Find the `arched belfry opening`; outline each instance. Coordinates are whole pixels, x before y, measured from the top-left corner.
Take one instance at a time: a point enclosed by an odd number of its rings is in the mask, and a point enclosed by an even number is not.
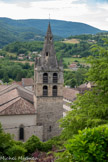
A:
[[[44,73],[43,76],[43,83],[48,83],[48,73]]]
[[[19,140],[25,141],[24,140],[24,126],[22,126],[24,125],[20,126],[19,131]]]
[[[52,89],[53,92],[52,93],[55,98],[57,95],[57,86],[55,86],[57,85],[53,86],[53,91]]]
[[[44,85],[46,86],[43,86],[43,96],[48,96],[48,86]]]
[[[57,73],[53,73],[53,83],[57,83],[58,81],[58,74]]]

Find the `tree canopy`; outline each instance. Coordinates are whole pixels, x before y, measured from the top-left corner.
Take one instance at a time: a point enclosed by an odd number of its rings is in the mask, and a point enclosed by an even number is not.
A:
[[[66,139],[72,138],[73,134],[77,134],[78,132],[78,130],[83,130],[84,128],[97,126],[103,124],[108,123],[108,48],[96,46],[93,46],[91,50],[92,50],[93,55],[88,58],[88,61],[91,65],[91,67],[88,72],[87,76],[87,80],[92,82],[95,86],[91,91],[87,91],[84,95],[79,95],[77,99],[74,103],[72,107],[72,111],[70,111],[66,117],[61,120],[61,125],[64,129],[63,128],[62,136]]]

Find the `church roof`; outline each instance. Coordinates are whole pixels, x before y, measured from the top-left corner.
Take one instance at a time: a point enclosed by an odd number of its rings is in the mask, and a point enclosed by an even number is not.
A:
[[[9,115],[26,114],[35,114],[35,109],[33,103],[33,92],[30,91],[18,85],[14,84],[12,85],[11,85],[4,89],[0,91],[0,115]]]
[[[47,32],[47,37],[48,35],[52,36],[51,26],[49,22]]]
[[[56,69],[57,72],[57,69],[60,67],[58,66],[62,67],[61,62],[60,64],[57,62],[56,53],[54,48],[53,37],[51,29],[51,27],[50,23],[49,23],[47,31],[45,38],[43,49],[41,53],[41,57],[37,58],[36,57],[36,61],[35,64],[36,62],[36,67],[42,67],[42,70],[47,70],[45,71],[52,70]]]

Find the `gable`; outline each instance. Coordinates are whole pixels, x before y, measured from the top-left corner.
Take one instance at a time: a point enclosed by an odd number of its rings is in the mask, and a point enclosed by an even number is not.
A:
[[[15,100],[8,103],[0,107],[0,115],[16,115],[31,114],[35,114],[35,110],[34,105],[24,99],[20,97],[16,99]]]

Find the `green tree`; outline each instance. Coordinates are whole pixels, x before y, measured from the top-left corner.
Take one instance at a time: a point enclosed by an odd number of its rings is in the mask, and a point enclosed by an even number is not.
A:
[[[3,82],[6,83],[7,82],[8,84],[9,80],[8,73],[5,71],[3,75]]]
[[[92,128],[84,129],[83,131],[79,131],[78,134],[79,135],[74,135],[74,137],[72,139],[68,140],[67,144],[65,144],[66,150],[57,161],[60,162],[64,162],[64,161],[68,162],[72,161],[73,162],[75,161],[80,162],[107,162],[108,160],[108,129],[108,125],[106,125],[97,127],[90,129]]]
[[[88,81],[89,81],[93,82],[95,86],[91,91],[87,91],[84,95],[79,95],[77,99],[74,103],[72,107],[72,111],[70,111],[66,117],[61,120],[61,125],[64,129],[63,130],[62,135],[65,139],[72,138],[73,134],[77,134],[78,132],[78,130],[82,130],[87,127],[92,127],[107,123],[108,123],[108,49],[106,49],[103,47],[94,46],[92,49],[93,56],[89,57],[89,59],[88,60],[91,65],[91,68],[89,69],[88,76]]]

